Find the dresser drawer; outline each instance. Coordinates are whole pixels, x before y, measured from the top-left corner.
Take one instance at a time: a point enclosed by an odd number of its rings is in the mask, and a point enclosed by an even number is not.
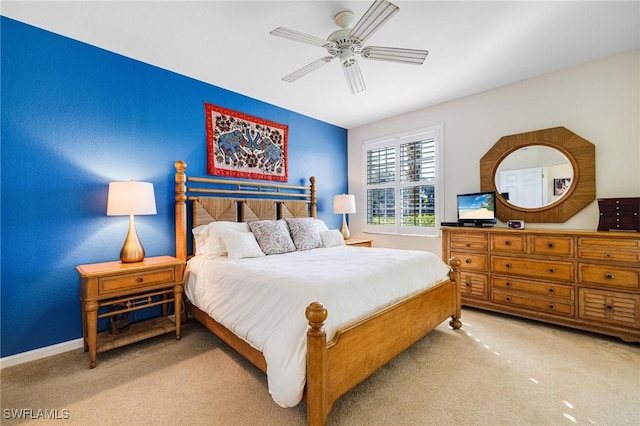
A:
[[[579,316],[580,318],[640,327],[640,295],[581,288],[579,291]]]
[[[566,316],[574,317],[574,305],[573,301],[553,300],[509,293],[505,293],[497,291],[492,291],[492,301],[495,303],[526,309]]]
[[[492,256],[491,261],[491,271],[496,274],[514,275],[559,281],[572,282],[574,275],[574,265],[572,262],[525,259],[508,257]]]
[[[461,271],[461,294],[463,298],[488,299],[488,279],[486,274],[481,274]]]
[[[172,267],[165,267],[137,272],[126,274],[120,274],[112,276],[103,276],[98,279],[99,294],[111,293],[140,286],[147,286],[151,285],[175,282],[176,278],[175,269]]]
[[[640,238],[634,239],[600,238],[602,239],[590,238],[578,238],[578,254],[581,258],[607,261],[624,262],[633,262],[640,263]]]
[[[450,249],[462,249],[487,250],[488,244],[488,236],[486,233],[468,232],[457,232],[450,234]]]
[[[488,256],[484,254],[469,253],[461,252],[452,252],[451,255],[453,257],[458,257],[461,262],[461,270],[474,271],[478,271],[483,272],[487,271],[487,260]]]
[[[574,299],[574,289],[572,286],[556,284],[543,283],[517,279],[498,277],[493,277],[491,287],[493,291],[511,292],[509,291],[527,293],[540,296],[547,296],[555,298],[562,298],[572,300]]]
[[[627,268],[605,265],[579,264],[579,279],[581,284],[592,284],[624,288],[636,289],[640,287],[640,268]]]
[[[532,236],[532,254],[567,256],[573,256],[574,250],[574,240],[572,237],[554,236]]]
[[[503,251],[517,253],[524,253],[526,250],[526,235],[504,234],[492,234],[491,237],[491,250],[499,251]]]

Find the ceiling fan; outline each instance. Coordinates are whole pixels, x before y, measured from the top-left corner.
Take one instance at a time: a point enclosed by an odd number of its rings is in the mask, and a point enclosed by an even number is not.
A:
[[[335,15],[334,22],[341,28],[324,39],[280,26],[269,33],[272,35],[322,47],[328,51],[329,55],[321,58],[305,66],[282,78],[283,81],[292,82],[336,58],[340,60],[348,86],[352,94],[358,93],[366,90],[363,76],[356,58],[357,55],[367,59],[409,64],[422,65],[429,52],[425,50],[374,46],[363,46],[364,42],[370,37],[399,10],[399,7],[386,0],[376,0],[354,26],[355,16],[352,11],[342,11]]]

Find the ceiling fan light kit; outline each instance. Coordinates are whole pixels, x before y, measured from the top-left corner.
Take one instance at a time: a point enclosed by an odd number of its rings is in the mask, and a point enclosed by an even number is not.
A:
[[[336,58],[340,60],[348,86],[352,94],[358,93],[366,90],[364,79],[355,55],[366,59],[407,64],[422,65],[429,52],[425,50],[389,47],[371,46],[363,47],[363,43],[370,37],[395,14],[399,11],[399,7],[386,0],[376,0],[358,22],[351,28],[356,16],[350,11],[342,11],[334,16],[334,22],[341,28],[333,32],[326,40],[321,38],[283,27],[279,27],[270,32],[271,35],[277,36],[325,48],[330,55],[319,59],[305,66],[282,78],[283,81],[292,82]]]

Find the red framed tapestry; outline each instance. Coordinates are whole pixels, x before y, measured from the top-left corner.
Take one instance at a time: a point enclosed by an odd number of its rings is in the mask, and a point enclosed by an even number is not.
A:
[[[207,144],[207,173],[211,175],[288,182],[287,148],[288,126],[210,104],[205,103]]]

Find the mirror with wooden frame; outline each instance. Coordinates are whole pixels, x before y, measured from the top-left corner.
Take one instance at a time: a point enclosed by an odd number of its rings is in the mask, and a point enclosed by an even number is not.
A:
[[[496,191],[497,216],[501,221],[518,220],[533,223],[561,223],[566,221],[595,200],[595,146],[585,139],[563,127],[552,128],[501,137],[494,145],[480,160],[481,191]]]

